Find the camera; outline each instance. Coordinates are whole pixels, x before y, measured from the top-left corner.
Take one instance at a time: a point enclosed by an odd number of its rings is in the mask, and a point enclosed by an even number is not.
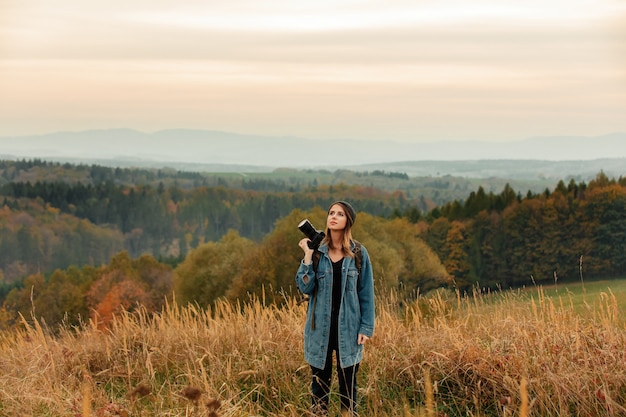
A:
[[[298,225],[298,227],[303,234],[311,240],[307,244],[310,249],[317,249],[321,243],[325,236],[324,232],[316,230],[313,226],[308,219],[303,219]]]

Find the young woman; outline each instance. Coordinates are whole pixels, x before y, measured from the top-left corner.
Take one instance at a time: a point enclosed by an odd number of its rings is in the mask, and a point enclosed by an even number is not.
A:
[[[344,201],[338,201],[330,205],[327,216],[325,237],[318,249],[319,261],[314,268],[314,250],[308,247],[308,238],[302,239],[298,244],[305,254],[296,274],[296,283],[302,292],[309,295],[309,301],[304,334],[304,348],[305,358],[312,370],[312,405],[314,415],[327,415],[332,372],[332,360],[334,351],[337,359],[337,369],[342,411],[343,415],[356,416],[357,371],[363,356],[363,346],[373,335],[375,318],[374,305],[374,291],[372,267],[366,248],[352,239],[351,229],[356,218],[356,213],[351,205]]]

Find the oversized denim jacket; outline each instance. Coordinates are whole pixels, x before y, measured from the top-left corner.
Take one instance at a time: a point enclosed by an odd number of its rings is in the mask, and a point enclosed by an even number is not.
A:
[[[359,280],[357,267],[354,258],[344,257],[342,268],[342,293],[339,315],[339,323],[338,330],[340,367],[344,368],[355,365],[361,361],[363,356],[363,345],[357,345],[358,333],[373,337],[375,318],[373,271],[366,247],[361,246],[362,255],[361,276]],[[305,360],[312,366],[320,369],[324,368],[328,350],[331,322],[331,306],[333,283],[333,269],[326,245],[321,245],[319,249],[321,255],[316,275],[312,263],[306,266],[302,261],[295,276],[297,287],[311,298],[308,305],[304,335],[304,348]],[[315,324],[314,329],[312,325],[313,314]]]

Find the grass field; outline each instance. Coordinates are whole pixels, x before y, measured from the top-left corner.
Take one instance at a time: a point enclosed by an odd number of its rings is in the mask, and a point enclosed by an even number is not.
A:
[[[440,291],[410,302],[399,300],[392,294],[377,297],[377,329],[361,367],[359,389],[361,416],[618,416],[626,415],[626,330],[622,308],[626,295],[626,280],[617,280],[484,294],[462,297],[457,293]],[[78,329],[66,329],[52,336],[41,323],[24,321],[23,329],[0,335],[0,415],[13,416],[239,416],[308,416],[310,371],[303,359],[302,336],[305,308],[289,298],[283,307],[267,306],[256,299],[242,305],[219,303],[211,310],[170,305],[154,318],[141,311],[117,317],[110,329],[102,330],[93,321]],[[332,413],[337,413],[337,401],[333,401]]]
[[[577,310],[588,309],[587,304],[600,301],[605,296],[615,297],[618,305],[622,306],[626,306],[626,279],[617,279],[613,280],[607,280],[561,284],[543,287],[544,293],[549,297],[554,298],[564,298],[571,299],[571,303]]]

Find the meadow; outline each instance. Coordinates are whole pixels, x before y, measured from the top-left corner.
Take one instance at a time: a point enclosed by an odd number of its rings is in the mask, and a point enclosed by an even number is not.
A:
[[[420,416],[626,416],[626,331],[622,308],[626,299],[626,279],[591,283],[565,284],[505,291],[462,294],[450,291],[437,291],[408,301],[399,299],[392,293],[378,294],[376,333],[367,348],[359,376],[360,415],[373,417]],[[169,303],[156,317],[141,310],[117,316],[107,328],[92,320],[79,327],[50,331],[45,324],[24,318],[21,329],[0,334],[0,416],[103,416],[208,416],[212,417],[285,416],[308,416],[310,372],[302,353],[302,330],[306,306],[286,295],[282,305],[265,305],[263,296],[236,304],[218,301],[211,309]],[[331,415],[338,415],[338,402],[332,401]]]

